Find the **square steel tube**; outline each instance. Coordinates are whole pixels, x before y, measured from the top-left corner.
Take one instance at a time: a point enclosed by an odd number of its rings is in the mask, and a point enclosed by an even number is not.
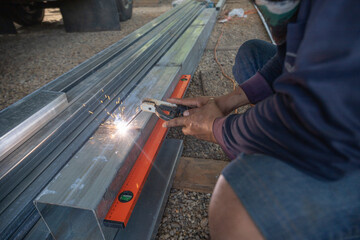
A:
[[[66,93],[42,90],[34,93],[22,99],[0,112],[0,161],[20,145],[32,136],[36,132],[61,112],[69,105],[65,94]]]
[[[182,71],[188,74],[192,74],[194,73],[204,51],[213,28],[215,24],[217,13],[215,8],[206,8],[194,21],[191,25],[183,34],[178,40],[170,49],[161,59],[157,64],[157,66],[182,66]]]
[[[93,138],[88,141],[35,200],[35,204],[53,235],[57,239],[73,238],[86,239],[112,239],[117,230],[103,226],[102,221],[142,147],[150,132],[153,127],[152,116],[142,111],[130,125],[134,128],[124,136],[118,136],[111,123],[107,122],[96,131]],[[113,114],[120,115],[127,123],[135,115],[143,98],[149,97],[159,99],[168,97],[175,86],[174,80],[179,79],[180,74],[190,74],[194,72],[199,62],[216,19],[216,9],[205,9],[160,61],[139,84],[124,101],[123,105]],[[124,112],[122,106],[125,106]]]
[[[102,222],[116,195],[143,146],[156,121],[156,117],[152,114],[141,112],[130,124],[131,129],[124,135],[118,134],[112,119],[100,126],[93,136],[55,177],[35,200],[35,204],[42,217],[55,238],[60,239],[74,238],[79,239],[112,239],[116,233],[117,229],[105,227]],[[175,80],[180,78],[180,67],[154,67],[147,76],[130,94],[113,114],[122,118],[125,122],[129,122],[136,113],[142,98],[151,97],[159,99],[169,97],[176,84]]]

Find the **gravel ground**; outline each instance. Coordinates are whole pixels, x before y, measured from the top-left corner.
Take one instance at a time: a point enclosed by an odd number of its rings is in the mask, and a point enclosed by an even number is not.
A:
[[[209,231],[207,213],[211,194],[207,193],[201,193],[184,191],[180,190],[172,189],[169,198],[158,233],[157,239],[161,240],[164,239],[209,239]]]
[[[139,8],[134,8],[132,19],[121,24],[122,31],[93,32],[89,33],[65,33],[59,9],[47,9],[44,23],[39,26],[27,28],[18,27],[18,35],[0,35],[0,110],[6,107],[71,69],[100,51],[111,45],[172,7],[170,4],[164,4],[157,7]],[[156,239],[209,239],[209,233],[207,215],[211,194],[184,191],[172,188],[169,198]],[[201,61],[188,90],[186,97],[205,95],[210,96],[216,96],[228,93],[232,88],[232,83],[221,75],[220,69],[215,63],[213,50],[222,28],[221,24],[217,23],[211,36]],[[269,40],[257,14],[253,14],[243,19],[238,19],[228,23],[224,29],[224,33],[218,48],[218,58],[228,75],[232,76],[231,70],[238,47],[247,39],[257,38]],[[184,140],[184,147],[183,156],[210,159],[229,160],[218,145],[204,142],[188,136],[184,136],[179,128],[173,128],[167,136]],[[254,9],[248,0],[237,0],[226,4],[225,12],[235,8],[241,7],[245,10]]]

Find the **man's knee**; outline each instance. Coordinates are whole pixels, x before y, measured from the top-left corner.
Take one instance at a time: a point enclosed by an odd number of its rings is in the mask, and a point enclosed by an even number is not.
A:
[[[239,51],[246,52],[250,52],[258,49],[262,47],[264,43],[264,41],[263,40],[255,39],[251,39],[246,41],[240,46]]]
[[[211,237],[212,240],[223,239],[221,240],[232,239],[253,239],[251,240],[263,239],[261,234],[255,225],[231,187],[227,182],[223,176],[221,175],[216,185],[211,199],[209,213],[209,221]]]
[[[256,73],[260,67],[259,62],[262,57],[262,50],[264,41],[255,39],[253,40],[249,40],[243,43],[239,49],[235,58],[235,63],[233,67],[233,74],[238,84],[241,84]]]
[[[257,56],[261,54],[262,50],[268,45],[268,43],[262,40],[256,39],[251,39],[253,40],[248,40],[241,45],[238,51],[236,58],[238,61],[239,62],[249,61],[250,59],[257,58]]]

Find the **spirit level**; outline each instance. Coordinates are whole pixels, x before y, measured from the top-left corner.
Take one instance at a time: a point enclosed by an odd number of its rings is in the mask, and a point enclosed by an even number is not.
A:
[[[167,129],[162,127],[164,120],[159,119],[143,148],[143,149],[130,172],[106,216],[104,220],[104,225],[110,227],[125,228],[130,218],[132,212],[140,195],[143,186],[146,181],[154,160],[167,133]],[[191,75],[183,75],[177,85],[171,96],[173,98],[182,98],[190,81]]]

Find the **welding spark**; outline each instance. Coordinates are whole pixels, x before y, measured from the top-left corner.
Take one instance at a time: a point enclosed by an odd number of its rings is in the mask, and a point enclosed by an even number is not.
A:
[[[121,135],[125,135],[129,129],[128,124],[128,123],[124,121],[119,118],[116,118],[114,122],[115,125],[117,130],[117,133]]]
[[[117,133],[121,135],[126,135],[130,128],[134,128],[132,127],[130,127],[130,123],[140,114],[141,110],[135,114],[130,121],[126,122],[121,118],[120,113],[119,116],[115,116],[114,124],[117,130]]]

